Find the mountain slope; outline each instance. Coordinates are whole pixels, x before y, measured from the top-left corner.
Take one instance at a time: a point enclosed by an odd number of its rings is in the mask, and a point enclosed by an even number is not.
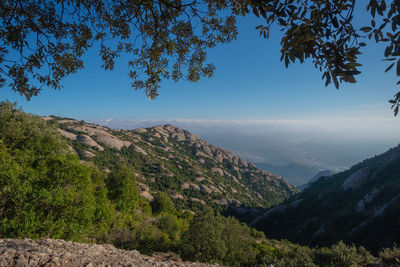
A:
[[[167,192],[174,200],[177,205],[183,208],[195,209],[204,205],[219,206],[239,206],[268,207],[282,201],[295,193],[297,188],[287,183],[282,177],[258,169],[254,164],[248,162],[224,149],[214,146],[186,131],[171,125],[158,126],[130,131],[122,130],[114,130],[104,127],[68,119],[51,117],[42,117],[59,128],[59,132],[67,139],[72,149],[78,153],[81,159],[89,164],[95,164],[107,172],[117,161],[123,161],[131,165],[135,170],[143,196],[151,200],[154,193],[160,191]]]
[[[400,145],[382,154],[366,160],[354,166],[348,170],[329,177],[322,177],[313,183],[301,193],[294,196],[285,203],[269,210],[263,215],[254,220],[251,225],[266,232],[271,238],[286,238],[293,241],[311,245],[326,245],[331,244],[339,240],[343,240],[361,245],[375,251],[382,247],[387,247],[400,240],[400,186]]]
[[[313,183],[317,181],[319,178],[324,177],[329,177],[335,174],[336,173],[330,170],[324,170],[319,172],[310,179],[309,180],[308,182],[299,186],[296,186],[301,190],[303,190],[308,187]]]

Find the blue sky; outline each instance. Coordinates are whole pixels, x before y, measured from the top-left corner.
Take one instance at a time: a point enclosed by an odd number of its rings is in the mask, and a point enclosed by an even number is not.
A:
[[[105,71],[100,68],[101,63],[97,56],[97,50],[91,50],[87,56],[85,69],[65,79],[61,90],[44,89],[41,94],[28,102],[7,88],[0,89],[0,98],[18,102],[26,111],[42,115],[51,114],[88,120],[109,118],[120,119],[145,118],[186,118],[227,120],[282,119],[327,118],[340,116],[345,117],[369,116],[392,117],[387,100],[391,98],[396,90],[394,73],[383,74],[386,64],[380,61],[384,51],[373,42],[366,50],[360,61],[364,66],[357,84],[342,85],[340,91],[331,86],[325,87],[321,79],[321,74],[308,62],[304,64],[292,64],[287,70],[280,61],[280,33],[275,30],[269,40],[260,38],[255,28],[259,23],[254,17],[240,18],[238,40],[226,45],[222,45],[209,51],[208,59],[216,65],[215,77],[209,79],[205,78],[196,83],[164,81],[161,86],[158,99],[149,101],[142,91],[134,91],[130,86],[130,80],[127,76],[127,68],[123,59],[113,72]]]

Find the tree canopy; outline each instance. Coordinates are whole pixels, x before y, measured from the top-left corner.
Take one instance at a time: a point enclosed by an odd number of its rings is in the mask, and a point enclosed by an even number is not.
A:
[[[286,66],[296,61],[303,62],[309,58],[322,73],[322,78],[328,86],[332,81],[337,89],[342,82],[354,83],[360,71],[360,65],[358,58],[369,39],[386,44],[382,56],[389,64],[385,71],[395,70],[397,76],[400,76],[400,1],[373,0],[365,1],[366,7],[371,16],[370,23],[359,29],[353,26],[356,0],[207,0],[193,1],[171,0],[120,0],[116,1],[104,0],[45,0],[41,1],[29,0],[6,0],[0,2],[0,87],[8,86],[28,99],[39,94],[42,87],[61,88],[61,78],[84,68],[84,55],[90,47],[97,47],[102,61],[102,69],[113,70],[117,59],[122,56],[129,58],[129,75],[132,79],[132,87],[136,89],[144,89],[149,98],[155,98],[162,79],[198,81],[202,76],[211,77],[215,68],[212,64],[207,62],[206,50],[222,43],[230,42],[237,37],[236,17],[253,14],[258,17],[265,19],[265,23],[256,27],[262,36],[268,38],[271,27],[275,26],[283,30],[281,59]],[[400,91],[390,101],[396,116],[400,105]]]

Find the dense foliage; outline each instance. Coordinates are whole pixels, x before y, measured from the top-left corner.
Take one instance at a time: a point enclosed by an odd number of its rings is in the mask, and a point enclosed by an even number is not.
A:
[[[81,163],[76,155],[72,154],[55,128],[38,117],[24,113],[9,102],[0,103],[0,237],[22,238],[27,237],[37,238],[46,237],[89,242],[109,242],[121,248],[135,249],[148,254],[159,252],[176,253],[186,260],[212,262],[235,266],[251,266],[273,264],[277,266],[343,266],[366,265],[377,260],[361,247],[348,246],[341,242],[329,248],[325,247],[312,249],[293,244],[287,241],[276,241],[267,239],[263,233],[250,228],[231,217],[224,217],[210,208],[199,209],[196,214],[179,209],[171,200],[168,195],[162,192],[155,195],[151,203],[140,197],[133,169],[122,162],[115,164],[108,173],[101,171],[95,166]],[[380,253],[381,261],[387,263],[399,262],[399,248],[385,249]]]
[[[47,127],[46,123],[39,118],[27,115],[21,111],[14,109],[10,103],[3,103],[0,107],[0,190],[1,205],[0,222],[1,226],[0,235],[10,237],[19,237],[23,236],[30,237],[51,236],[56,238],[77,239],[89,233],[93,226],[103,219],[95,215],[100,208],[95,198],[95,186],[91,178],[91,169],[81,164],[78,158],[70,154],[61,138],[54,129]]]

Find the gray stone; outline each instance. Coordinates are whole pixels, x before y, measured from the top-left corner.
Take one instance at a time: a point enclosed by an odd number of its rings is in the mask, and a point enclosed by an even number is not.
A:
[[[17,262],[15,266],[16,267],[25,267],[29,266],[28,264],[28,260],[27,260],[24,258],[20,258]]]

